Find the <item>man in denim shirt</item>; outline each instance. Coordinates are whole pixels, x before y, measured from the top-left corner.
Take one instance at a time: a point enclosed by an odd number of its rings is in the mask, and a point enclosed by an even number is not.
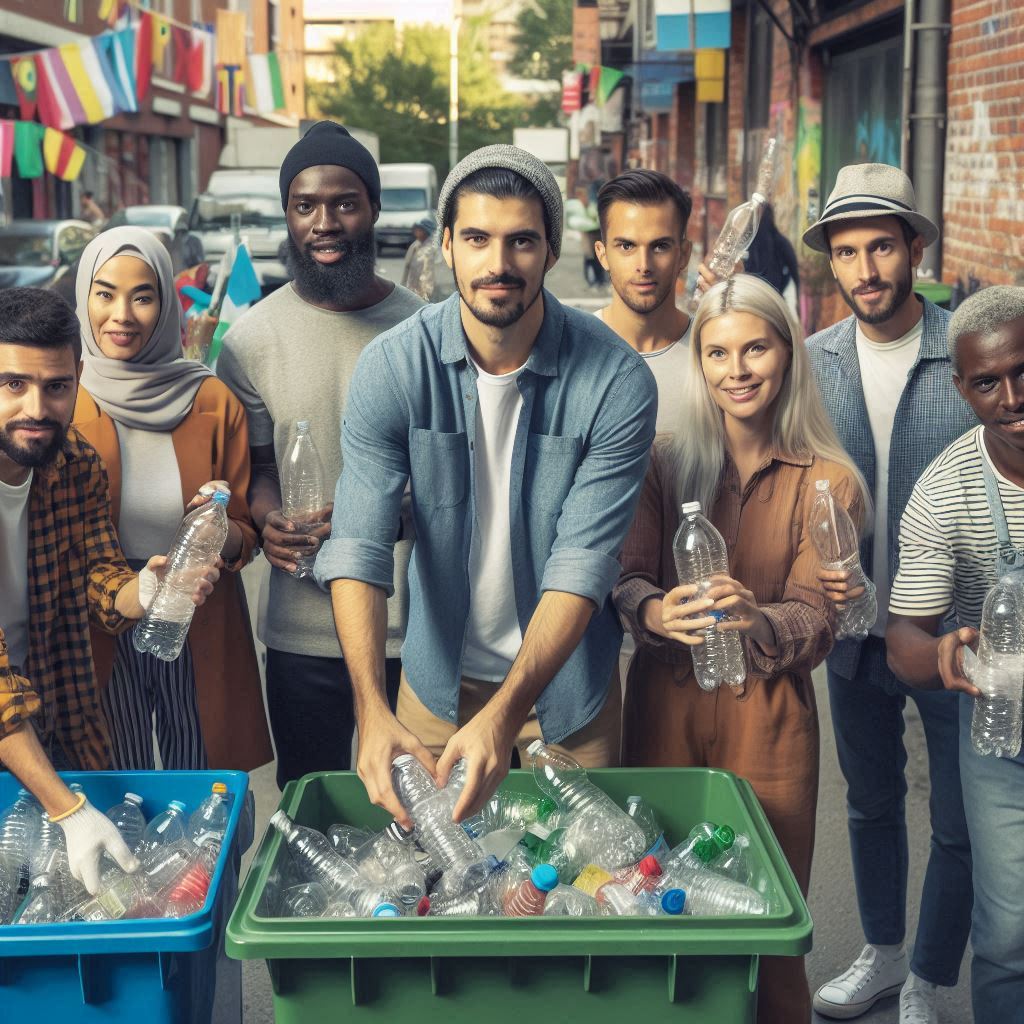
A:
[[[391,763],[400,753],[414,754],[443,785],[456,761],[465,757],[468,777],[455,816],[471,814],[491,795],[510,766],[511,750],[542,736],[592,767],[617,763],[621,712],[616,660],[623,632],[607,597],[620,571],[618,555],[634,512],[654,435],[657,402],[655,380],[636,353],[594,317],[564,307],[542,287],[545,274],[559,257],[563,205],[553,177],[544,164],[515,146],[491,146],[473,153],[452,170],[438,200],[444,258],[453,271],[458,293],[378,337],[359,357],[342,429],[343,471],[338,485],[331,534],[316,563],[316,578],[331,590],[338,633],[353,680],[360,737],[358,771],[371,798],[408,827],[410,820],[391,787]],[[387,707],[383,671],[385,598],[392,590],[392,551],[407,483],[416,538],[410,577],[410,621],[403,653],[404,670],[396,717]]]

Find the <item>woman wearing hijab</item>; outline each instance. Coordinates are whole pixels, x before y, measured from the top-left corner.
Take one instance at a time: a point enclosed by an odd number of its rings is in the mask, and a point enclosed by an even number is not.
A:
[[[164,768],[181,770],[222,769],[250,770],[272,759],[258,669],[247,608],[238,571],[247,563],[257,539],[246,502],[249,479],[248,438],[244,409],[230,391],[201,363],[181,358],[182,316],[169,256],[159,241],[141,228],[121,227],[100,234],[83,251],[76,284],[77,311],[83,329],[83,373],[73,423],[102,456],[109,477],[112,518],[129,563],[150,551],[168,551],[184,514],[207,500],[215,488],[230,490],[228,539],[221,553],[227,570],[205,606],[193,619],[182,655],[172,663],[136,651],[131,630],[115,638],[92,631],[94,661],[112,737],[112,760],[115,770],[153,769],[153,717]]]

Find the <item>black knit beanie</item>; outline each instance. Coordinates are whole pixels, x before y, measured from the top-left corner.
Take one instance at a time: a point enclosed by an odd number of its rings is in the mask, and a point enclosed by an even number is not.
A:
[[[303,136],[288,152],[282,163],[280,174],[280,187],[282,206],[286,210],[291,181],[302,171],[310,167],[322,165],[333,165],[345,167],[354,172],[365,184],[371,202],[379,206],[381,188],[379,171],[372,154],[341,125],[331,121],[324,120],[312,125]]]

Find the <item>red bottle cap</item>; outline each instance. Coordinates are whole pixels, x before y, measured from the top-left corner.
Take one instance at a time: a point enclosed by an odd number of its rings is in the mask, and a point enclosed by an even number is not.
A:
[[[657,859],[652,855],[648,855],[641,859],[638,865],[638,869],[643,876],[648,877],[658,877],[663,873],[661,866]]]
[[[418,902],[416,910],[418,916],[426,916],[430,908],[430,900],[428,896],[422,896]]]

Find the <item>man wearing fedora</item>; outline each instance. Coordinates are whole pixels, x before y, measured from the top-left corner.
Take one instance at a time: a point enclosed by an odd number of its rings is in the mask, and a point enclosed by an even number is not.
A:
[[[807,344],[820,393],[841,440],[865,477],[875,502],[873,532],[861,545],[861,561],[877,592],[879,616],[866,639],[839,641],[827,661],[829,694],[839,762],[848,786],[848,823],[859,910],[867,944],[850,969],[820,987],[813,1006],[823,1016],[848,1020],[867,1012],[880,999],[900,993],[900,1024],[936,1024],[936,985],[954,986],[970,930],[972,900],[970,848],[959,779],[957,704],[950,693],[914,691],[901,684],[889,669],[884,638],[890,589],[897,567],[899,522],[916,480],[932,460],[976,421],[953,385],[947,342],[949,313],[915,294],[912,283],[924,249],[938,238],[938,227],[917,211],[913,185],[902,171],[886,164],[858,164],[841,168],[820,219],[803,234],[806,245],[828,256],[833,276],[853,315],[809,338]],[[916,702],[929,751],[931,842],[912,957],[904,949],[908,860],[905,800],[904,710],[908,696]],[[849,597],[844,573],[822,571],[819,577],[826,592],[838,603]]]

